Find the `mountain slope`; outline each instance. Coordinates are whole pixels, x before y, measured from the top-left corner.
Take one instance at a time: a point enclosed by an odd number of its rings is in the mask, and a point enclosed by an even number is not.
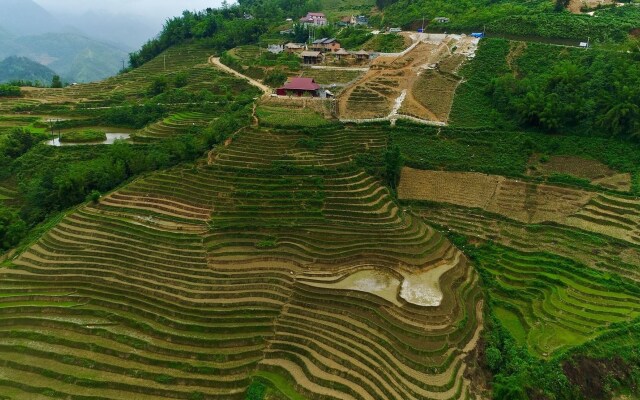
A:
[[[27,57],[54,70],[66,80],[76,82],[86,82],[99,80],[116,74],[121,67],[121,60],[127,58],[127,52],[112,45],[106,44],[84,36],[72,33],[50,33],[34,36],[24,36],[9,40],[0,40],[0,58],[14,55]]]
[[[49,68],[31,60],[29,58],[12,56],[5,59],[0,63],[0,82],[6,82],[16,80],[24,80],[34,82],[38,81],[44,83],[49,83],[55,73],[54,71]]]
[[[32,0],[0,0],[0,27],[17,35],[30,35],[60,31],[64,28],[61,23],[47,11]]]

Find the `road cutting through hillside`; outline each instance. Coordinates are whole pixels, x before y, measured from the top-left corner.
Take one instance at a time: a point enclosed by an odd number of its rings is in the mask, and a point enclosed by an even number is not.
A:
[[[247,80],[250,84],[258,88],[263,92],[265,96],[272,93],[272,89],[256,80],[253,79],[225,65],[221,62],[219,57],[213,57],[213,56],[209,58],[209,63],[223,70],[224,71],[243,79]]]

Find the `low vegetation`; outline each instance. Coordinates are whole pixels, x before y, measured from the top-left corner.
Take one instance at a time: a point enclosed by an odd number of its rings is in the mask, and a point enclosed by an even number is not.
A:
[[[77,143],[98,142],[106,140],[107,137],[105,132],[99,130],[89,129],[84,130],[65,132],[60,139],[61,142],[73,143]]]

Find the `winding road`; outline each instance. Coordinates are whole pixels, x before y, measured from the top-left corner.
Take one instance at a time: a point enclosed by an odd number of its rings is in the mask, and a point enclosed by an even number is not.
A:
[[[246,80],[252,85],[259,88],[264,94],[265,97],[273,92],[272,89],[256,80],[246,76],[235,70],[225,65],[221,62],[219,57],[213,57],[213,56],[209,58],[209,63],[223,70],[224,71]]]

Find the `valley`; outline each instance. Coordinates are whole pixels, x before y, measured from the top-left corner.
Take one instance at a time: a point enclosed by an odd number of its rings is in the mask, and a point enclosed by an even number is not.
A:
[[[0,97],[0,399],[176,399],[301,400],[440,399],[604,400],[637,397],[640,362],[640,163],[637,54],[621,50],[628,42],[603,41],[588,49],[474,36],[462,33],[382,32],[350,25],[328,31],[350,45],[339,58],[328,49],[316,65],[304,62],[311,55],[284,51],[301,30],[283,16],[251,2],[178,16],[130,58],[130,69],[104,80],[56,88],[23,86]],[[373,4],[325,4],[329,18]],[[318,86],[282,94],[282,83],[307,78]],[[413,10],[398,18],[401,1],[376,8],[393,21],[409,17]],[[574,2],[560,15],[578,18]],[[537,1],[528,7],[552,8]]]

